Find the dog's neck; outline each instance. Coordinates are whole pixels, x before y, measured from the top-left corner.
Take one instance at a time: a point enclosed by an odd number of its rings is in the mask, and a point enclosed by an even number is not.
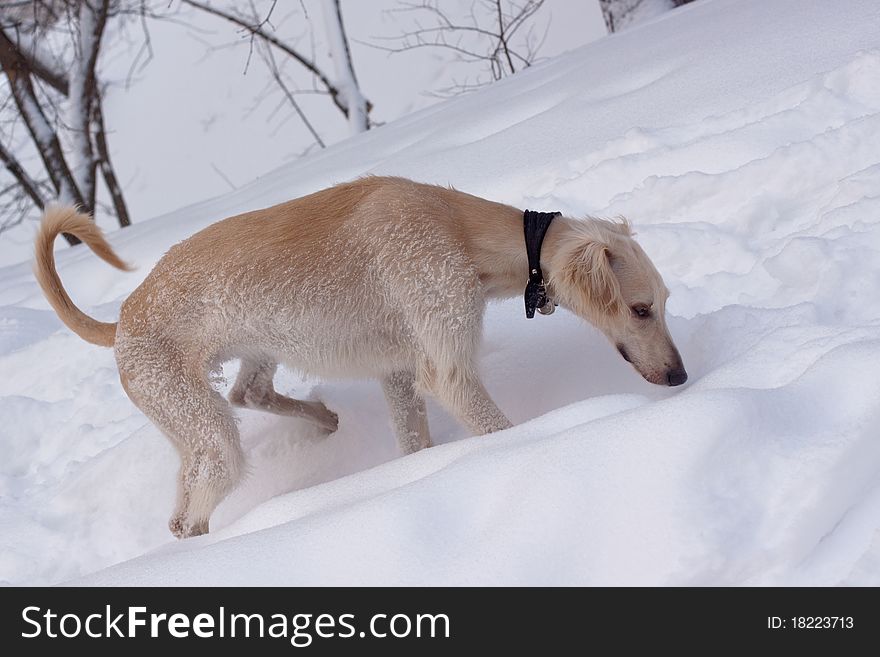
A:
[[[492,203],[490,208],[484,208],[481,216],[473,218],[469,232],[477,239],[470,240],[469,249],[478,269],[487,299],[499,299],[521,296],[528,279],[529,267],[524,236],[523,211],[512,207]],[[552,265],[561,240],[569,233],[571,220],[560,216],[553,220],[548,229],[541,248],[541,265],[545,279],[549,280],[553,276]]]

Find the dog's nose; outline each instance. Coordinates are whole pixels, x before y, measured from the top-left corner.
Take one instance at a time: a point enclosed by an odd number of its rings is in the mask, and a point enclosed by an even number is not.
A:
[[[687,381],[688,376],[684,368],[677,368],[668,371],[666,377],[669,386],[679,386]]]

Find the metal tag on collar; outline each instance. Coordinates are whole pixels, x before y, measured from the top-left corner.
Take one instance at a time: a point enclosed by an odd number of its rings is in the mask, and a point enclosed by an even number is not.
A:
[[[524,296],[526,317],[530,319],[534,317],[535,311],[537,309],[543,308],[547,302],[546,287],[542,278],[539,283],[535,280],[530,278],[526,286]]]
[[[546,302],[543,306],[540,306],[536,309],[539,313],[546,316],[554,313],[556,308],[556,303],[548,298]]]
[[[555,310],[556,304],[548,297],[545,284],[543,277],[537,278],[541,274],[540,270],[532,270],[531,275],[526,287],[525,294],[525,304],[526,316],[530,319],[534,317],[535,310],[543,315],[551,315]]]

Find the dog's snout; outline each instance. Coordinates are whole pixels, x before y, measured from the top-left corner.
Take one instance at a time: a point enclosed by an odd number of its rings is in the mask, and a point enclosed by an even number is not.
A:
[[[688,376],[683,367],[679,367],[668,371],[666,375],[667,382],[669,386],[677,386],[687,382]]]
[[[623,345],[619,344],[616,347],[620,354],[623,358],[626,361],[631,363],[632,361]]]

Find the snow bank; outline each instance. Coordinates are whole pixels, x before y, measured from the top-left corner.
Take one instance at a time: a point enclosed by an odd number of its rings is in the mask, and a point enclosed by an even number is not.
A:
[[[215,513],[213,534],[176,543],[164,527],[173,503],[176,457],[171,447],[123,396],[109,351],[87,345],[58,325],[24,266],[0,269],[0,579],[11,583],[200,584],[880,584],[880,307],[880,86],[880,7],[871,0],[830,3],[817,0],[714,0],[689,5],[467,97],[446,102],[290,165],[232,194],[112,235],[123,256],[140,264],[138,273],[119,275],[79,248],[59,257],[61,275],[76,300],[101,319],[114,318],[119,303],[169,245],[228,213],[264,206],[366,172],[402,174],[528,207],[628,216],[670,288],[670,325],[692,378],[682,390],[647,385],[596,332],[565,313],[525,322],[518,300],[489,308],[482,362],[487,387],[518,427],[489,437],[472,438],[433,403],[428,410],[437,448],[399,459],[377,383],[307,381],[283,371],[278,387],[296,396],[318,396],[341,417],[339,432],[322,440],[299,421],[243,411],[240,426],[253,474]]]

